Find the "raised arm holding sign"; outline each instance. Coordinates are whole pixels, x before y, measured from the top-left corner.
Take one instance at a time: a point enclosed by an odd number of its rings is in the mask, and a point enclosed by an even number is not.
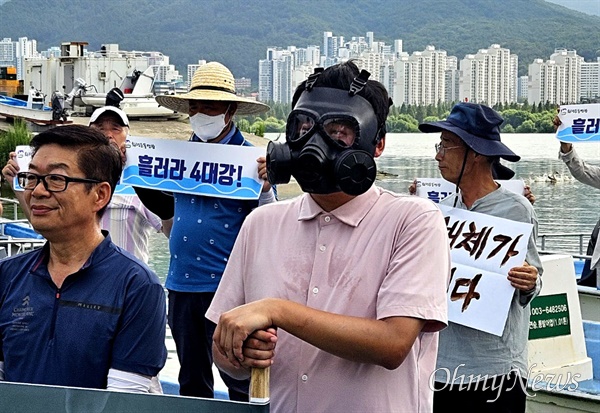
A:
[[[567,166],[573,177],[584,184],[600,189],[600,167],[589,164],[579,157],[571,142],[591,142],[597,145],[600,140],[600,104],[591,104],[587,105],[571,105],[561,106],[553,122],[556,129],[556,136],[560,143],[559,157]],[[578,284],[595,287],[600,287],[599,279],[597,275],[600,268],[600,245],[597,241],[598,231],[594,230],[591,236],[586,253],[593,257],[586,261]],[[600,219],[595,227],[600,226]]]

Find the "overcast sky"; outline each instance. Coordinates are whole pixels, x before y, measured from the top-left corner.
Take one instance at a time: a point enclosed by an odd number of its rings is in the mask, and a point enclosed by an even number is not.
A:
[[[548,2],[554,3],[571,9],[589,14],[600,16],[600,0],[545,0]]]

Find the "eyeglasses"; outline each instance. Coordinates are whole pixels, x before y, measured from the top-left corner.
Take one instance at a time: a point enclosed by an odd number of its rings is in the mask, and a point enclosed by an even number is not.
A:
[[[462,148],[462,146],[445,147],[439,143],[438,142],[435,146],[436,153],[440,153],[441,156],[444,157],[447,150],[449,150],[457,148]]]
[[[34,190],[41,181],[45,189],[49,192],[62,192],[66,190],[69,183],[92,183],[96,184],[104,181],[93,179],[79,178],[71,177],[59,174],[54,174],[40,175],[29,172],[21,172],[17,174],[18,183],[24,190]]]

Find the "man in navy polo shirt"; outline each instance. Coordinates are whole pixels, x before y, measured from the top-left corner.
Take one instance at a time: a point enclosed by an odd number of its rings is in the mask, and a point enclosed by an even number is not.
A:
[[[84,126],[72,125],[53,129],[39,134],[31,141],[33,156],[28,171],[17,174],[34,229],[49,241],[40,249],[0,261],[0,380],[19,382],[141,392],[149,392],[152,375],[156,376],[166,362],[165,333],[166,316],[164,291],[156,275],[141,261],[112,243],[108,232],[100,230],[100,218],[110,200],[121,173],[122,161],[118,149],[100,132]]]

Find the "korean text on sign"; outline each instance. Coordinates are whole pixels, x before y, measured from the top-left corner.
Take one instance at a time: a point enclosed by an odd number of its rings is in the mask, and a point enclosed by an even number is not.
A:
[[[559,141],[572,143],[585,142],[600,142],[600,103],[593,104],[577,105],[561,105],[558,114],[561,123],[557,130],[556,137]]]
[[[127,141],[127,159],[122,178],[124,184],[168,191],[238,199],[258,199],[262,188],[262,181],[258,177],[256,158],[264,155],[264,148],[244,146],[222,145],[136,137],[130,137]]]
[[[512,221],[487,215],[440,205],[445,218],[452,261],[451,278],[448,289],[449,319],[453,322],[500,336],[504,328],[514,290],[507,279],[508,269],[524,264],[527,248],[533,225]]]

